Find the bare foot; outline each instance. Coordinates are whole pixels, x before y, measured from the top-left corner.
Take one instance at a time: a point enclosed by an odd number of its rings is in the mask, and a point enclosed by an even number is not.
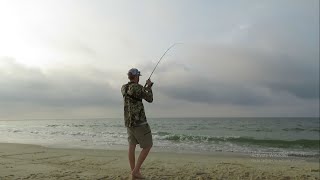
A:
[[[132,177],[133,177],[137,179],[145,179],[144,175],[143,177],[142,174],[139,172],[133,172],[131,173]]]

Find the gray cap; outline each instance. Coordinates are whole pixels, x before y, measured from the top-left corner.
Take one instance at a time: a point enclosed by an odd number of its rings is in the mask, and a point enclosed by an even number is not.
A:
[[[137,76],[141,76],[141,74],[139,70],[135,68],[130,69],[128,72],[128,76],[129,74],[129,73],[134,76],[139,75]]]

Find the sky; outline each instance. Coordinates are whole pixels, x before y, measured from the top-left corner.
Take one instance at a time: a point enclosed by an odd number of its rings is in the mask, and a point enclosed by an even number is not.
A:
[[[181,43],[172,48],[163,59],[152,76],[154,100],[151,104],[144,102],[147,117],[319,117],[319,0],[313,0],[250,0],[228,1],[204,0],[193,1],[189,0],[139,0],[135,1],[113,0],[0,0],[0,119],[21,119],[90,118],[123,117],[123,98],[120,91],[122,85],[128,82],[127,73],[130,68],[138,68],[143,75],[139,83],[144,84],[163,53],[174,43]]]

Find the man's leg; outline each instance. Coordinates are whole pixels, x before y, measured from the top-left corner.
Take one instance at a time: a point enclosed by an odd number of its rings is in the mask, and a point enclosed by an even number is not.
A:
[[[129,149],[128,153],[130,168],[131,166],[131,171],[133,171],[135,167],[135,152],[136,144],[130,144],[129,142]]]
[[[137,163],[134,168],[132,172],[132,175],[137,177],[141,177],[140,169],[143,163],[152,147],[153,146],[150,146],[146,148],[143,148],[139,155]]]

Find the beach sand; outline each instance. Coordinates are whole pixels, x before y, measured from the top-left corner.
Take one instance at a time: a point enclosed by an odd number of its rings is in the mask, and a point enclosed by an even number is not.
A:
[[[312,160],[296,158],[255,157],[240,155],[233,153],[216,153],[208,155],[202,154],[189,154],[177,153],[155,152],[151,151],[141,170],[142,174],[148,179],[172,179],[176,180],[195,179],[201,180],[208,179],[281,179],[285,180],[294,179],[319,179],[319,161],[314,159]],[[0,180],[15,179],[64,179],[68,180],[73,179],[131,179],[127,155],[127,151],[115,150],[68,149],[50,148],[34,145],[8,144],[0,144]],[[137,156],[140,150],[137,147]]]

